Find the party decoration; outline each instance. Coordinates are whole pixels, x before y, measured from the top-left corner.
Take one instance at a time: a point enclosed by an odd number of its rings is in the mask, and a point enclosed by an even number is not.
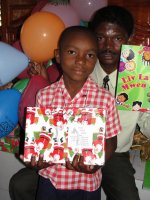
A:
[[[28,59],[26,55],[20,51],[10,45],[3,42],[0,42],[0,86],[4,85],[11,81],[25,69],[28,65]]]
[[[36,12],[40,11],[48,2],[48,0],[37,0],[37,2],[35,6],[34,6],[32,10],[31,15],[35,13]]]
[[[86,21],[81,20],[80,23],[81,26],[88,27],[88,22]]]
[[[108,4],[108,0],[79,0],[81,1],[74,0],[70,0],[70,4],[77,12],[80,18],[85,21],[89,21],[92,16],[94,12],[102,7],[106,6]]]
[[[13,88],[17,89],[19,92],[23,93],[29,82],[29,78],[25,78],[27,79],[22,79],[17,82],[13,85]]]
[[[56,5],[65,4],[69,4],[70,2],[70,0],[49,0],[50,3]]]
[[[80,23],[80,19],[76,11],[69,5],[54,5],[50,3],[48,3],[40,10],[43,11],[47,11],[55,14],[60,17],[63,22],[64,22],[66,28],[67,27],[75,25],[79,25]]]
[[[56,15],[52,13],[44,11],[40,11],[33,14],[29,17],[27,19],[24,23],[22,27],[20,37],[23,50],[30,60],[38,62],[43,62],[54,57],[54,49],[56,49],[58,40],[61,33],[64,30],[65,26],[62,20]]]
[[[5,89],[0,91],[0,138],[4,136],[7,136],[16,126],[18,122],[18,108],[21,96],[21,94],[18,90],[14,89]]]

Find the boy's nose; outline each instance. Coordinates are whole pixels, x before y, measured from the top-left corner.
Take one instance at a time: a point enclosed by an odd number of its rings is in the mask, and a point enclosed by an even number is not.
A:
[[[76,58],[76,63],[80,64],[84,64],[86,61],[86,59],[84,55],[77,55]]]

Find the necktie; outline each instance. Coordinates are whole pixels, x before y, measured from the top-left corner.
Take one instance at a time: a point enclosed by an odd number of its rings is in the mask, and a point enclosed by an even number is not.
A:
[[[101,86],[107,90],[109,90],[109,86],[108,81],[110,80],[108,75],[106,75],[103,80],[103,86]]]

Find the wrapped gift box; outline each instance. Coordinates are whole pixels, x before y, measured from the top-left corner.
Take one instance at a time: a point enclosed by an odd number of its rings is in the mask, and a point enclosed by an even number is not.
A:
[[[65,159],[68,158],[72,161],[76,153],[82,154],[84,156],[84,160],[85,164],[94,165],[103,165],[105,161],[105,109],[95,108],[48,108],[28,107],[26,117],[25,139],[24,150],[24,161],[30,161],[32,155],[35,155],[38,161],[39,154],[44,154],[44,160],[49,161],[56,163],[65,163]]]

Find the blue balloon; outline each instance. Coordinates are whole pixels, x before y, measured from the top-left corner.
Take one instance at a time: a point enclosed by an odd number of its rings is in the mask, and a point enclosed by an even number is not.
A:
[[[21,94],[18,90],[14,89],[5,89],[0,91],[0,138],[4,136],[6,136],[15,128],[18,123],[18,111],[19,103],[21,98]]]
[[[10,45],[3,42],[0,42],[0,86],[4,85],[11,81],[19,75],[28,65],[29,61],[26,55],[20,51]]]

